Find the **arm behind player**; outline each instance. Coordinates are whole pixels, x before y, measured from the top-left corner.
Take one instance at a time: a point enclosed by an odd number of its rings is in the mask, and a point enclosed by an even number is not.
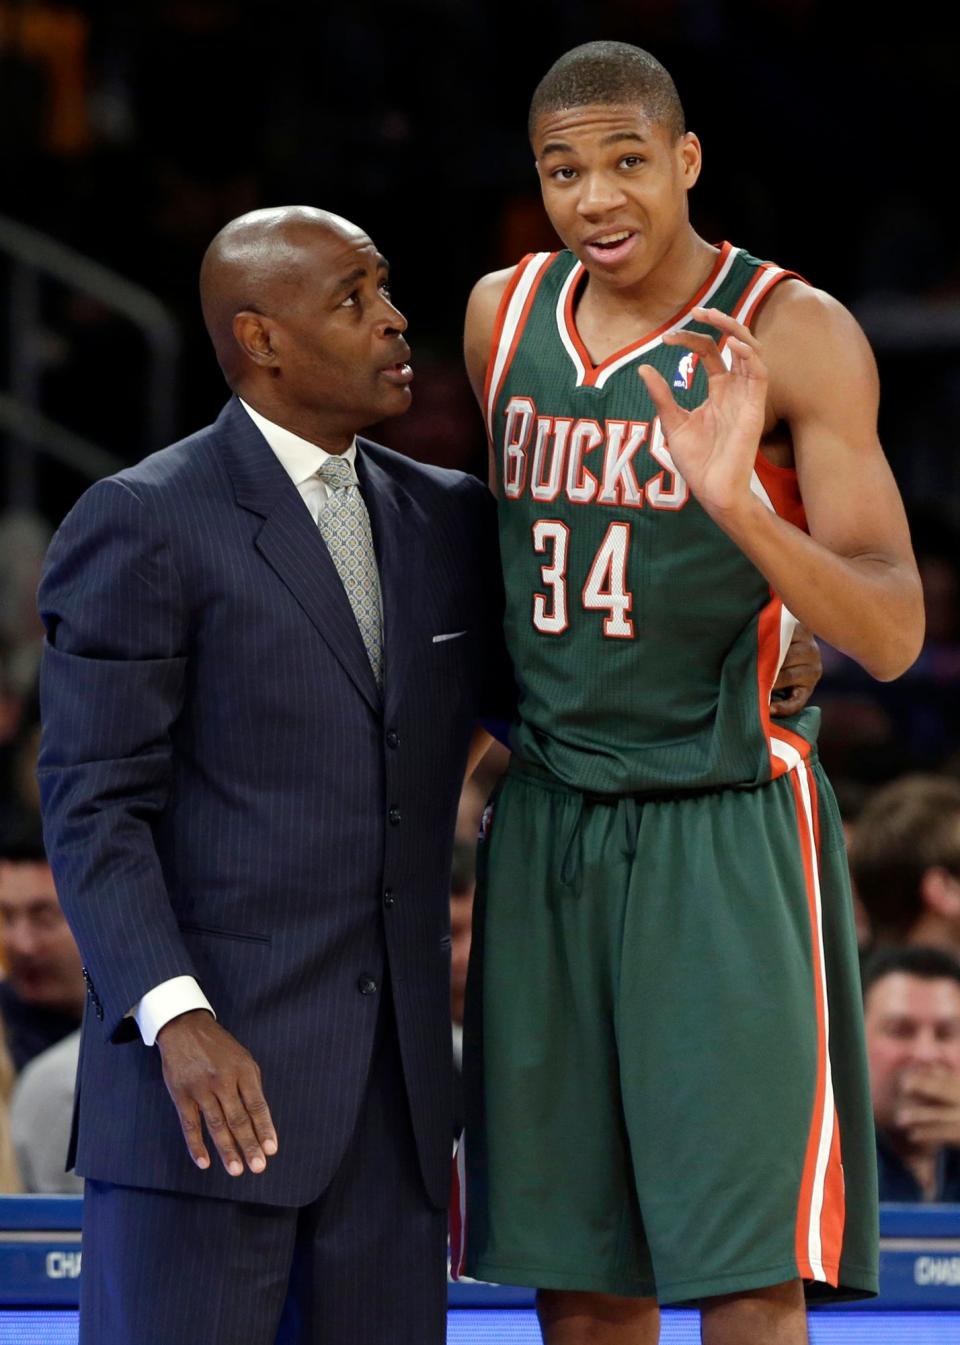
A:
[[[709,377],[709,398],[691,413],[679,408],[661,376],[647,365],[639,370],[657,406],[674,461],[701,505],[761,571],[789,609],[815,633],[856,659],[875,677],[888,681],[906,670],[919,654],[924,626],[922,594],[902,502],[877,437],[878,380],[872,353],[856,321],[837,301],[798,282],[785,282],[772,293],[758,320],[756,334],[715,309],[693,312],[725,334],[733,357],[729,371],[712,339],[685,331],[664,339],[700,353]],[[749,488],[753,466],[762,435],[782,423],[789,431],[810,535],[770,511]]]

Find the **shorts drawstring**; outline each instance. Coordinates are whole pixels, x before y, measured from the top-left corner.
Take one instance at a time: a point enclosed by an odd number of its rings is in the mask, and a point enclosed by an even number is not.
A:
[[[563,856],[560,868],[560,882],[570,890],[579,891],[581,885],[583,862],[581,838],[581,826],[584,804],[583,793],[578,792],[572,795],[573,803],[569,827],[562,851]]]
[[[625,796],[620,800],[621,814],[624,824],[624,841],[623,858],[632,865],[635,859],[637,850],[639,826],[639,807],[636,799],[631,796]]]

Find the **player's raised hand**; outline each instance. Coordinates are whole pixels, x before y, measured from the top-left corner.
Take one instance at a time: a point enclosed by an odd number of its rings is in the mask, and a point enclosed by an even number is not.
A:
[[[732,362],[727,366],[716,342],[707,335],[682,330],[663,337],[666,344],[680,345],[700,356],[708,377],[708,397],[692,412],[679,407],[662,375],[647,364],[637,369],[656,407],[674,463],[700,504],[714,517],[725,515],[748,501],[751,476],[763,429],[766,409],[767,373],[756,339],[744,325],[716,309],[693,308],[692,316],[723,331]]]

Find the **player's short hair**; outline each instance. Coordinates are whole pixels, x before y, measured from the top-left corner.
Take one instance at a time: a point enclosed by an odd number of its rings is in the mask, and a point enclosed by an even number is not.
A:
[[[960,781],[948,777],[928,774],[910,774],[891,782],[870,798],[854,824],[849,851],[851,874],[876,936],[881,941],[899,940],[906,936],[923,911],[921,886],[924,873],[930,868],[941,867],[960,878]]]
[[[639,103],[654,122],[664,126],[671,135],[678,138],[686,129],[684,111],[673,79],[660,62],[648,52],[632,45],[613,41],[595,41],[574,48],[559,58],[542,78],[533,95],[528,118],[528,132],[532,142],[537,122],[544,113],[591,104]]]
[[[960,962],[950,953],[942,949],[920,946],[889,948],[876,952],[867,959],[862,969],[862,984],[864,1001],[873,986],[891,974],[905,974],[924,980],[950,979],[960,986]]]

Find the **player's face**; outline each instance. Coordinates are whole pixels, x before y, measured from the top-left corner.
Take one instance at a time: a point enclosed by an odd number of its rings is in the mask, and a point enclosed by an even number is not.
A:
[[[690,132],[677,138],[648,117],[640,105],[590,105],[543,114],[535,128],[533,142],[545,208],[560,238],[594,276],[619,289],[641,282],[669,253],[672,246],[681,239],[688,222],[687,193],[700,174],[700,144]]]
[[[897,1113],[906,1086],[918,1071],[940,1068],[960,1075],[960,985],[951,979],[925,979],[900,972],[893,972],[877,981],[868,992],[864,1006],[868,1061],[875,1118],[878,1125],[892,1131],[897,1129]]]
[[[358,428],[404,412],[410,404],[413,373],[407,361],[411,352],[403,336],[408,322],[390,300],[387,264],[367,235],[345,223],[344,229],[314,230],[302,247],[297,282],[291,285],[280,309],[273,316],[270,341],[276,352],[284,398],[294,407],[331,418],[340,418]]]

